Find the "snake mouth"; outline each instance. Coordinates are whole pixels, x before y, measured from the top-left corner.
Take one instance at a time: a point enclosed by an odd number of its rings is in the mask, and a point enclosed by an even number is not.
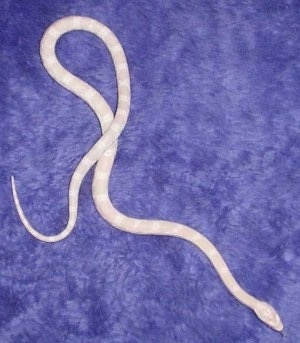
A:
[[[271,328],[276,331],[281,332],[283,331],[284,327],[279,317],[279,321],[273,324],[267,323],[266,324]]]

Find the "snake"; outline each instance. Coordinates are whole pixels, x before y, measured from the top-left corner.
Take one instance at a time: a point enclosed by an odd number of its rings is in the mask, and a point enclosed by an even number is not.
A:
[[[32,226],[25,215],[18,196],[15,178],[11,175],[11,182],[13,197],[17,212],[23,225],[32,236],[41,241],[51,243],[63,240],[71,233],[75,226],[77,218],[79,193],[81,185],[88,171],[96,164],[92,182],[92,194],[96,209],[99,213],[109,224],[118,229],[125,232],[142,235],[171,236],[186,240],[196,246],[208,259],[215,269],[221,280],[230,293],[242,304],[252,310],[260,320],[272,329],[282,333],[283,329],[283,324],[278,313],[270,304],[255,297],[242,288],[233,276],[222,256],[213,243],[198,231],[188,226],[170,221],[133,218],[121,213],[112,203],[109,196],[109,181],[117,150],[118,140],[128,120],[131,100],[131,90],[129,70],[126,55],[120,42],[116,36],[106,25],[90,17],[78,16],[68,16],[54,22],[45,30],[40,43],[40,53],[42,64],[51,77],[59,84],[83,100],[93,111],[97,117],[102,131],[102,135],[79,162],[71,177],[68,194],[68,207],[69,213],[67,225],[56,235],[46,235],[41,233]],[[56,54],[56,45],[61,36],[69,32],[78,30],[92,33],[102,40],[110,54],[114,66],[117,83],[117,107],[114,114],[111,108],[101,94],[86,82],[77,77],[65,68],[58,60]]]

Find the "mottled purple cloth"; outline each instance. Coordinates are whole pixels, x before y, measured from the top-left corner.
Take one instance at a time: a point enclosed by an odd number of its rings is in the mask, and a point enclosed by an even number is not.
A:
[[[260,1],[144,0],[47,0],[0,0],[1,29],[0,76],[1,90],[0,153],[0,343],[228,343],[232,342],[253,343],[300,343],[300,5],[299,1],[277,0]],[[39,55],[39,43],[44,30],[56,20],[69,15],[90,16],[108,25],[119,38],[127,54],[132,82],[132,106],[129,121],[119,141],[119,148],[110,183],[111,198],[116,207],[127,215],[143,218],[164,219],[186,224],[207,236],[219,249],[241,286],[255,296],[272,304],[279,311],[285,326],[286,338],[273,331],[260,322],[252,311],[242,305],[231,296],[204,255],[193,245],[177,238],[131,235],[117,230],[103,220],[95,209],[91,194],[92,169],[85,179],[80,192],[79,215],[74,231],[67,239],[55,244],[42,243],[29,235],[20,222],[12,198],[9,175],[14,174],[24,210],[34,227],[47,234],[59,233],[67,222],[67,193],[72,172],[82,157],[101,135],[96,117],[86,104],[54,82],[43,68]],[[59,41],[56,54],[66,67],[98,89],[115,110],[116,104],[116,82],[111,59],[103,43],[91,34],[77,31],[68,34]]]

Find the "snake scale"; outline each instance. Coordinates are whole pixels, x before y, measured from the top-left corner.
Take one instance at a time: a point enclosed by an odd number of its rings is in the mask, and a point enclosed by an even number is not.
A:
[[[52,78],[62,86],[79,97],[90,106],[98,118],[103,134],[100,138],[81,160],[73,173],[69,188],[69,218],[66,226],[59,234],[47,236],[42,234],[32,227],[23,212],[18,196],[14,177],[11,178],[13,195],[14,200],[20,219],[31,235],[44,242],[57,242],[67,237],[73,229],[77,219],[79,191],[84,178],[92,166],[96,164],[92,187],[93,198],[97,209],[101,216],[114,227],[130,233],[145,235],[160,235],[173,236],[189,241],[199,248],[208,258],[230,293],[240,302],[254,311],[260,320],[273,329],[280,332],[283,330],[283,325],[279,316],[273,307],[269,304],[256,298],[244,290],[236,281],[221,255],[212,243],[205,237],[197,231],[187,226],[169,221],[157,220],[145,220],[129,217],[119,212],[110,201],[108,189],[110,176],[117,150],[117,141],[125,126],[128,118],[130,106],[130,79],[127,61],[124,51],[119,41],[112,31],[103,24],[89,17],[75,16],[69,16],[61,19],[53,23],[45,32],[41,40],[40,53],[43,65]],[[73,30],[83,30],[94,34],[103,41],[111,55],[116,74],[118,95],[117,109],[115,115],[101,94],[88,84],[72,74],[61,65],[56,56],[55,48],[57,42],[62,35]]]

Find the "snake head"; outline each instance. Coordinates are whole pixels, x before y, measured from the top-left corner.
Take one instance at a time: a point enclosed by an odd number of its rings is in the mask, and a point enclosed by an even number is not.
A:
[[[273,329],[279,332],[283,330],[283,325],[279,316],[275,309],[270,305],[269,304],[264,302],[260,302],[255,308],[254,310],[259,319],[261,320],[267,325]]]

